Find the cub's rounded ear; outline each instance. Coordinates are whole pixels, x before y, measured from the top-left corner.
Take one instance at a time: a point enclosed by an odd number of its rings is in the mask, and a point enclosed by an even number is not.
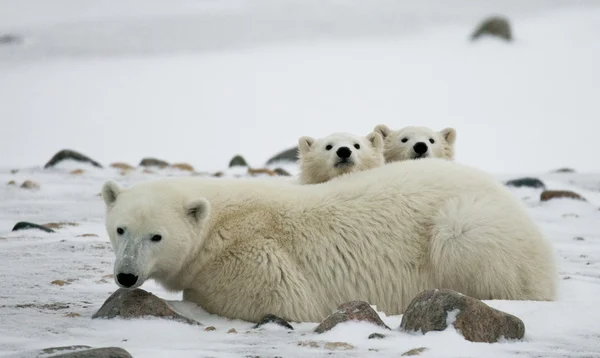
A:
[[[374,132],[376,132],[380,134],[383,139],[385,139],[392,131],[389,127],[383,124],[379,124],[374,128]]]
[[[107,180],[104,184],[101,191],[101,195],[107,207],[111,207],[116,201],[118,197],[123,190],[123,189],[119,184],[112,180]]]
[[[446,128],[441,131],[440,132],[440,133],[446,141],[447,142],[451,145],[453,145],[455,142],[457,134],[455,129],[453,128]]]
[[[311,137],[305,136],[299,138],[298,143],[298,149],[300,154],[304,154],[310,150],[315,141],[315,139]]]
[[[209,216],[210,212],[210,205],[209,201],[203,198],[195,199],[188,202],[185,206],[186,213],[188,217],[190,217],[193,221],[197,222],[201,222],[205,220]]]
[[[382,151],[384,144],[383,138],[379,132],[370,132],[366,137],[369,141],[371,143],[372,147],[378,151]]]

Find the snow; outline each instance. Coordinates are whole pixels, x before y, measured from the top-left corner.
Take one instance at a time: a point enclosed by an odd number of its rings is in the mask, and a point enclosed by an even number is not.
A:
[[[599,133],[600,44],[595,36],[600,29],[600,9],[596,1],[536,0],[438,1],[346,1],[286,0],[160,1],[0,0],[0,33],[23,34],[24,44],[0,45],[0,262],[0,356],[23,355],[42,348],[67,345],[119,346],[140,357],[327,356],[397,356],[413,348],[426,347],[423,357],[600,357],[600,226],[600,168],[593,156],[600,151]],[[365,135],[379,122],[397,128],[407,125],[424,125],[439,129],[450,126],[458,129],[457,160],[492,172],[499,181],[528,175],[542,179],[550,189],[575,190],[589,201],[561,200],[540,203],[540,189],[513,189],[556,248],[561,276],[559,298],[556,302],[485,301],[491,306],[522,318],[527,328],[524,341],[486,344],[466,342],[453,328],[424,335],[398,332],[401,316],[380,315],[392,332],[363,323],[347,323],[319,336],[311,332],[318,323],[295,324],[293,333],[272,325],[253,332],[250,323],[215,317],[149,281],[142,287],[171,302],[178,311],[216,328],[216,332],[163,320],[93,320],[89,319],[117,287],[110,277],[114,257],[104,227],[104,205],[97,195],[104,180],[114,179],[125,185],[165,176],[190,174],[174,169],[144,173],[140,168],[126,175],[113,168],[100,169],[72,162],[47,171],[40,168],[58,149],[76,149],[104,164],[121,161],[136,165],[143,157],[153,156],[173,162],[189,162],[199,171],[224,171],[226,177],[241,175],[244,169],[223,170],[233,155],[241,153],[253,167],[261,168],[269,157],[294,145],[300,135],[323,136],[340,130]],[[516,40],[511,45],[491,38],[473,44],[466,40],[476,24],[489,13],[506,13],[513,22]],[[11,232],[12,225],[22,220],[40,223],[67,221],[78,223],[49,233],[33,230]],[[39,182],[42,189],[31,191],[3,184],[13,179],[18,185],[27,179]],[[346,342],[355,348],[330,352],[325,342]],[[548,173],[552,169],[565,166],[576,168],[576,173]],[[387,335],[386,339],[366,339],[374,331]],[[77,167],[86,170],[81,176],[68,173]],[[284,169],[296,175],[296,165],[284,165]],[[50,283],[55,280],[71,280],[62,287]],[[297,345],[301,342],[316,342],[319,348]]]

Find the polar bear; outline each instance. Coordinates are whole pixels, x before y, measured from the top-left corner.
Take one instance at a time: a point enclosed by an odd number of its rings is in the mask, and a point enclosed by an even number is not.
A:
[[[450,160],[454,160],[454,146],[457,134],[455,128],[446,128],[438,132],[426,127],[420,126],[409,126],[396,131],[392,130],[384,124],[380,124],[375,127],[374,131],[381,134],[384,140],[384,154],[386,163],[397,161],[434,157]]]
[[[361,300],[374,304],[388,315],[400,315],[417,294],[427,289],[447,288],[481,299],[530,300],[554,300],[558,278],[553,249],[532,220],[521,202],[497,180],[476,169],[442,159],[434,158],[390,163],[381,167],[337,177],[320,185],[294,185],[272,180],[183,177],[156,179],[124,188],[113,181],[106,181],[101,191],[106,207],[106,228],[115,253],[114,276],[118,286],[134,290],[150,278],[172,291],[183,291],[183,300],[197,303],[208,312],[224,317],[256,322],[267,314],[273,314],[292,322],[319,322],[340,304],[352,300]]]
[[[298,139],[298,153],[300,170],[297,181],[301,184],[316,184],[328,181],[335,177],[345,174],[376,168],[384,165],[383,146],[383,137],[378,133],[373,132],[364,137],[346,133],[335,133],[323,138],[315,140],[314,138],[305,136]]]

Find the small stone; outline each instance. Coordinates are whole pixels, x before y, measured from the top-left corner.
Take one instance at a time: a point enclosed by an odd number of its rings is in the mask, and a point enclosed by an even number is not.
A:
[[[10,172],[11,174],[15,174],[19,172],[19,169],[11,169]]]
[[[226,333],[230,334],[234,334],[238,333],[236,329],[234,328],[232,328]]]
[[[36,229],[41,230],[48,233],[52,233],[56,231],[41,225],[28,222],[19,222],[13,227],[12,231],[26,230],[29,229]]]
[[[583,241],[586,240],[582,237],[574,237],[573,240],[578,241]]]
[[[12,186],[18,185],[17,184],[15,180],[10,180],[7,184],[7,185]]]
[[[82,169],[76,169],[72,171],[71,170],[70,174],[75,175],[81,175],[85,173],[86,172]]]
[[[149,169],[144,169],[143,172],[145,174],[154,174],[155,172]]]
[[[522,339],[525,332],[525,326],[522,320],[517,317],[495,309],[479,300],[448,289],[435,289],[421,292],[413,299],[404,313],[401,322],[400,329],[406,331],[420,331],[424,334],[430,331],[443,331],[451,324],[462,334],[465,339],[474,342],[480,342],[495,343],[501,337],[508,339]]]
[[[76,317],[80,317],[81,315],[77,313],[73,312],[71,312],[64,315],[66,317],[72,318]]]
[[[471,36],[472,41],[476,40],[483,35],[490,35],[501,38],[507,41],[511,41],[512,39],[511,28],[508,19],[498,16],[494,16],[486,19],[478,26]]]
[[[173,168],[178,169],[183,171],[194,172],[194,167],[187,163],[177,163],[170,166]]]
[[[369,322],[383,328],[390,329],[381,319],[375,310],[367,303],[363,301],[350,301],[339,306],[337,311],[327,317],[316,327],[315,332],[318,333],[322,333],[330,330],[337,325],[344,322],[353,321],[358,321]]]
[[[23,38],[19,35],[13,34],[7,33],[9,34],[4,34],[0,35],[0,45],[12,45],[16,44],[21,43],[23,42]]]
[[[272,314],[267,314],[254,326],[251,328],[256,329],[266,324],[270,323],[274,323],[281,326],[291,330],[295,329],[291,326],[292,325],[283,319]]]
[[[43,226],[48,228],[55,229],[61,229],[67,226],[71,226],[74,227],[79,225],[78,223],[72,222],[49,222],[51,223],[47,223],[43,224]]]
[[[299,346],[304,347],[315,348],[319,348],[319,344],[317,342],[313,341],[301,341],[296,344]]]
[[[221,177],[225,174],[224,173],[220,171],[221,172],[217,172],[212,175],[214,177]]]
[[[216,331],[216,327],[212,326],[209,326],[205,328],[204,331]]]
[[[66,160],[72,160],[80,162],[89,163],[95,167],[102,168],[102,165],[86,156],[78,152],[69,149],[65,149],[58,152],[45,164],[44,168],[46,169],[54,166],[60,162]]]
[[[237,166],[245,166],[247,167],[248,165],[245,159],[240,155],[235,155],[230,161],[228,166],[229,168]]]
[[[325,342],[324,348],[330,350],[349,350],[354,349],[354,346],[344,342],[327,342],[326,344]]]
[[[120,288],[110,296],[96,313],[92,317],[93,319],[100,318],[106,318],[111,319],[117,317],[128,319],[149,316],[164,318],[195,325],[201,325],[200,323],[180,315],[170,308],[168,304],[163,300],[149,292],[140,289],[131,290]]]
[[[158,159],[156,158],[149,157],[142,159],[138,166],[147,167],[157,167],[162,169],[168,167],[169,163],[163,160]]]
[[[39,190],[40,188],[40,184],[34,181],[30,180],[25,180],[20,187],[24,189],[35,190]]]
[[[523,177],[525,178],[520,178],[507,181],[505,185],[513,187],[526,187],[538,189],[537,188],[545,189],[545,184],[540,180],[536,178],[530,177]]]
[[[380,333],[373,333],[368,336],[368,339],[381,339],[385,338],[385,335],[384,335]]]
[[[107,347],[105,348],[96,348],[90,349],[67,353],[57,355],[53,355],[52,358],[133,358],[131,354],[122,348],[116,347]]]
[[[261,174],[266,174],[270,176],[275,176],[276,174],[274,171],[266,168],[256,169],[248,168],[248,174],[252,176],[260,175]]]
[[[551,172],[556,173],[575,173],[575,170],[571,168],[565,167],[564,168],[560,168],[553,171]]]
[[[110,167],[126,171],[134,170],[135,169],[132,165],[122,162],[116,162],[110,164]]]
[[[51,284],[59,286],[69,285],[70,283],[70,282],[63,280],[55,280],[51,282]]]
[[[420,348],[415,348],[408,351],[402,354],[401,356],[414,356],[419,355],[423,352],[427,350],[427,348],[425,347],[418,347]]]
[[[274,170],[275,174],[277,174],[279,176],[291,176],[291,174],[285,170],[281,168],[277,168],[275,169]]]
[[[297,146],[283,151],[277,154],[269,159],[266,164],[269,165],[279,162],[296,163],[298,160],[298,148]]]
[[[84,234],[78,235],[75,237],[100,237],[96,234],[91,233],[88,233]]]
[[[577,200],[586,201],[586,199],[582,197],[582,196],[572,191],[564,190],[544,190],[540,195],[540,199],[542,202],[549,201],[549,200],[562,198],[573,199]]]

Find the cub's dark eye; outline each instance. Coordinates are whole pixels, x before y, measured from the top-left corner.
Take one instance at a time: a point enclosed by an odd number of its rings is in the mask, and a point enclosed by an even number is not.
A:
[[[119,227],[116,231],[118,235],[123,235],[124,233],[124,229]]]
[[[151,239],[151,241],[156,242],[158,242],[162,240],[162,236],[160,235],[154,235]]]
[[[401,142],[404,143],[406,143],[408,140],[408,138],[404,137],[406,138],[402,138]]]
[[[435,143],[434,139],[430,138],[429,141],[432,145],[433,144]]]
[[[332,145],[328,145],[324,148],[329,151],[330,150],[332,149]]]
[[[360,149],[360,145],[358,144],[354,144],[354,146],[356,149]]]

